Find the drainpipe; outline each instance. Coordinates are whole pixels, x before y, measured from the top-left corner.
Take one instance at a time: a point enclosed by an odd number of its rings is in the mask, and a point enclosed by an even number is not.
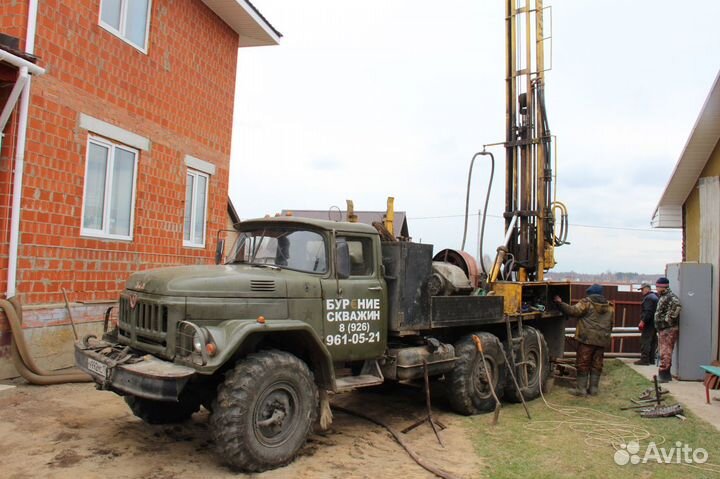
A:
[[[7,299],[16,295],[16,282],[18,257],[20,212],[22,193],[22,188],[28,117],[32,77],[28,76],[26,84],[21,96],[19,108],[17,147],[15,162],[15,169],[13,181],[13,192],[11,212],[7,288]],[[28,20],[25,51],[30,54],[34,53],[38,0],[29,0]],[[28,67],[23,67],[25,75]]]

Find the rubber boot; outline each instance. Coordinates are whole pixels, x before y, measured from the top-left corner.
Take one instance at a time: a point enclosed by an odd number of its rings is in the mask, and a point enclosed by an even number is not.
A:
[[[672,376],[669,369],[660,369],[659,371],[658,378],[658,382],[661,383],[667,383],[672,381]]]
[[[590,379],[590,384],[589,391],[588,391],[591,396],[595,396],[598,394],[599,390],[599,384],[601,373],[595,372],[591,372]]]
[[[577,380],[576,388],[569,391],[571,395],[572,394],[576,396],[583,397],[587,395],[588,377],[588,373],[577,373],[576,382]]]

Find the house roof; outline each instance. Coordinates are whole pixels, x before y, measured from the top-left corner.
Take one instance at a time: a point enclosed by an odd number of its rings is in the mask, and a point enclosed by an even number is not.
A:
[[[238,214],[230,197],[228,197],[227,211],[230,219],[233,224],[237,223],[241,221],[239,214]]]
[[[720,72],[719,72],[707,97],[679,159],[660,199],[653,215],[652,226],[658,228],[682,228],[682,206],[694,187],[712,152],[720,139]]]
[[[276,29],[272,25],[249,0],[202,0],[209,8],[239,35],[239,47],[266,46],[279,44],[282,34]]]
[[[347,211],[327,210],[282,210],[281,215],[285,215],[291,212],[294,217],[308,218],[330,220],[347,221]],[[395,211],[394,216],[393,229],[393,233],[395,237],[409,238],[406,213],[402,211]],[[359,223],[370,225],[374,222],[383,222],[385,211],[354,211],[355,215],[357,215]]]

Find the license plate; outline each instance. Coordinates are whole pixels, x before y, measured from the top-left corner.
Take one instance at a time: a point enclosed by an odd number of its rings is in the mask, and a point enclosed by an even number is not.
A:
[[[94,372],[102,376],[102,377],[106,377],[107,369],[106,365],[96,360],[92,359],[88,359],[87,366],[89,370]]]

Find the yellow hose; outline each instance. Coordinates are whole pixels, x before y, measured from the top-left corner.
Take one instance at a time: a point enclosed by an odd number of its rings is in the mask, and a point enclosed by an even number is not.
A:
[[[14,297],[7,300],[0,299],[0,306],[4,311],[10,325],[12,336],[11,348],[13,363],[15,367],[22,377],[32,384],[41,385],[47,385],[67,383],[88,382],[93,382],[92,378],[88,375],[76,369],[69,371],[48,371],[41,368],[36,364],[30,353],[23,334],[20,318],[22,314],[22,308],[18,300]]]

